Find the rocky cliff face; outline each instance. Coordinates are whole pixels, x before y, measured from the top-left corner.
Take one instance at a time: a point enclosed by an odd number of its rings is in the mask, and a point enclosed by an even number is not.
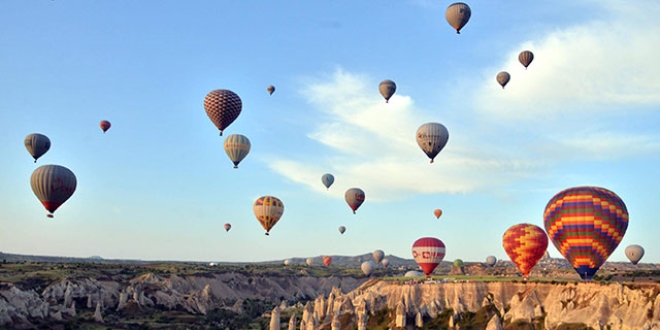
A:
[[[329,294],[335,287],[335,292],[348,292],[358,287],[364,280],[347,277],[303,277],[289,276],[277,277],[253,276],[236,273],[210,274],[202,276],[183,276],[173,275],[165,277],[148,273],[136,277],[125,283],[98,280],[89,278],[72,278],[62,280],[48,286],[40,293],[33,290],[23,291],[10,284],[0,283],[0,326],[10,326],[14,328],[32,328],[31,320],[57,320],[76,315],[76,308],[86,308],[95,311],[94,318],[102,322],[104,310],[121,310],[131,306],[157,307],[163,309],[182,309],[194,314],[204,314],[216,308],[227,308],[239,313],[241,304],[227,305],[247,299],[262,300],[278,304],[282,301],[299,301]]]

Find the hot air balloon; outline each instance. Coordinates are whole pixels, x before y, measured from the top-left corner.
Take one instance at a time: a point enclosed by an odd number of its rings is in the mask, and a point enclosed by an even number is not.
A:
[[[349,206],[353,211],[353,214],[355,214],[357,209],[361,206],[365,199],[365,195],[364,191],[359,188],[351,188],[346,191],[345,195],[345,199]]]
[[[341,234],[344,234],[345,230],[346,232],[346,227],[344,226],[340,226],[338,229]]]
[[[513,226],[506,230],[502,239],[504,249],[507,254],[520,271],[525,279],[530,275],[531,270],[542,257],[547,249],[548,243],[548,238],[543,229],[532,224],[522,223]]]
[[[446,145],[449,137],[448,131],[445,126],[439,123],[426,123],[419,127],[416,133],[416,140],[418,145],[431,160],[430,163],[433,163],[436,156]]]
[[[234,165],[234,168],[238,168],[238,164],[247,156],[250,150],[251,146],[249,139],[246,136],[238,134],[231,134],[225,138],[224,145],[224,149],[226,153]]]
[[[544,225],[549,237],[555,246],[584,280],[590,280],[600,267],[616,248],[621,241],[626,231],[628,224],[628,212],[623,200],[612,191],[600,187],[585,186],[569,188],[558,193],[547,204],[544,213]]]
[[[373,273],[376,268],[376,265],[371,261],[366,261],[361,264],[361,269],[363,273],[367,276],[369,276]]]
[[[497,258],[496,257],[491,255],[486,258],[486,264],[491,267],[492,267],[496,264],[497,260]]]
[[[223,131],[232,123],[234,122],[241,112],[242,108],[242,102],[239,96],[235,93],[229,90],[221,89],[211,91],[207,94],[204,100],[204,107],[207,114],[210,119],[220,131],[220,136],[222,136]]]
[[[503,89],[508,83],[510,79],[510,75],[509,73],[505,71],[502,71],[498,73],[496,77],[497,82],[501,85]]]
[[[51,143],[48,137],[44,135],[37,133],[33,133],[26,136],[24,140],[24,144],[29,153],[34,159],[35,164],[38,158],[45,154],[49,149],[51,145]]]
[[[322,176],[322,182],[327,189],[334,183],[334,177],[332,174],[328,173],[327,173]]]
[[[285,266],[289,266],[291,265],[291,261],[290,259],[286,259],[285,261],[284,259],[284,264]]]
[[[412,254],[414,259],[428,277],[443,259],[445,255],[445,245],[441,240],[431,237],[423,237],[415,241],[412,247]]]
[[[65,202],[70,198],[75,191],[77,183],[76,177],[72,171],[65,167],[57,165],[43,165],[33,171],[30,181],[33,192],[49,213],[47,216],[52,218],[55,211]]]
[[[630,260],[633,265],[638,265],[636,264],[640,261],[644,254],[644,248],[639,245],[634,244],[626,247],[625,252],[626,257]]]
[[[527,69],[528,66],[530,65],[534,58],[534,56],[532,52],[528,50],[525,50],[520,53],[518,58],[521,64]]]
[[[375,250],[372,255],[377,264],[380,264],[383,258],[384,258],[384,254],[383,250]]]
[[[384,80],[380,82],[379,87],[380,94],[385,98],[386,102],[387,103],[388,103],[390,98],[393,96],[396,91],[396,85],[394,81],[390,80]]]
[[[463,260],[459,259],[455,259],[453,263],[454,267],[460,268],[464,266],[464,264]]]
[[[313,263],[313,259],[309,258],[306,259],[306,263],[308,266],[312,266]]]
[[[407,277],[417,277],[422,276],[425,274],[419,271],[409,270],[411,271],[408,271],[402,276]]]
[[[466,4],[461,2],[451,4],[446,11],[446,19],[449,24],[455,29],[457,34],[460,34],[460,30],[467,24],[469,20],[471,15],[471,11],[470,7]]]
[[[256,200],[253,206],[254,213],[257,219],[262,226],[266,231],[265,235],[269,235],[269,232],[273,227],[279,220],[283,214],[284,208],[283,204],[281,200],[275,197],[271,196],[262,196]]]
[[[103,121],[100,121],[99,125],[103,132],[104,133],[111,128],[111,123],[110,122],[106,120],[101,120]]]
[[[382,259],[381,263],[384,268],[387,269],[390,263],[388,259],[384,258],[385,259]]]
[[[224,225],[224,229],[225,229],[227,233],[231,228],[232,227],[230,223],[225,223]]]
[[[437,219],[438,219],[442,216],[443,212],[441,209],[435,209],[434,212],[433,212],[436,218]]]
[[[276,88],[272,85],[269,85],[267,88],[267,90],[270,96],[271,95],[274,93],[275,89]]]
[[[329,267],[332,261],[332,257],[328,256],[324,256],[323,258],[323,262],[327,268],[328,267]]]

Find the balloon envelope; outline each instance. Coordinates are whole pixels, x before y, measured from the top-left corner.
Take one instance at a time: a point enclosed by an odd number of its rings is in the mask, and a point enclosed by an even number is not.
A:
[[[491,255],[486,258],[486,264],[491,267],[492,267],[496,264],[497,260],[497,258],[496,257]]]
[[[226,231],[227,233],[231,228],[232,227],[230,223],[225,223],[224,228]]]
[[[111,123],[110,122],[106,120],[102,120],[99,124],[100,127],[104,133],[111,127]]]
[[[326,188],[329,188],[334,182],[334,177],[332,174],[328,173],[327,173],[322,176],[322,182]]]
[[[625,252],[626,257],[630,260],[633,265],[635,265],[640,261],[644,254],[644,248],[639,245],[634,244],[626,247]]]
[[[435,209],[433,213],[434,213],[435,217],[438,219],[442,216],[443,212],[441,209]]]
[[[543,256],[548,247],[548,237],[543,229],[532,224],[522,223],[510,227],[504,234],[502,240],[504,249],[507,254],[520,271],[524,277],[528,277],[532,269]]]
[[[380,264],[384,257],[384,251],[382,250],[375,250],[372,255],[377,264]]]
[[[386,102],[387,103],[388,103],[390,98],[393,96],[396,91],[396,85],[394,81],[390,80],[383,80],[379,85],[379,91],[381,95],[385,98]]]
[[[77,179],[72,171],[65,167],[57,165],[43,165],[34,170],[30,178],[31,187],[34,193],[49,213],[48,216],[53,218],[53,213],[65,202],[70,198],[75,191],[77,184]]]
[[[374,271],[376,269],[376,265],[371,261],[366,261],[361,264],[361,269],[362,271],[366,276],[370,276]]]
[[[332,257],[328,256],[324,256],[323,258],[323,262],[326,267],[329,267],[332,261]]]
[[[256,217],[259,222],[266,231],[267,236],[269,232],[282,216],[284,208],[283,204],[281,200],[275,197],[271,196],[262,196],[256,200],[253,206],[253,210]]]
[[[30,155],[34,158],[34,162],[48,151],[51,145],[51,142],[48,137],[42,134],[37,133],[33,133],[26,136],[24,140],[24,144]]]
[[[365,200],[365,195],[364,191],[359,188],[351,188],[346,191],[345,195],[345,199],[347,203],[352,210],[355,215],[356,211],[362,204]]]
[[[211,91],[207,94],[204,100],[204,108],[209,118],[218,129],[221,136],[223,131],[232,123],[233,123],[240,114],[242,109],[242,102],[239,96],[232,91],[224,89],[219,89]]]
[[[431,160],[430,162],[433,163],[435,158],[440,151],[444,148],[448,141],[449,134],[447,128],[443,125],[439,123],[426,123],[419,127],[416,133],[416,140],[418,145]]]
[[[272,95],[275,90],[275,87],[273,85],[269,85],[267,88],[267,90],[270,96],[271,95]]]
[[[520,53],[518,58],[519,58],[520,63],[526,68],[530,65],[534,58],[534,56],[532,52],[528,50],[525,50]]]
[[[310,266],[313,264],[313,259],[309,258],[307,260],[306,258],[306,263],[309,267]]]
[[[431,237],[423,237],[415,241],[412,247],[412,254],[414,259],[428,277],[443,259],[445,255],[445,245],[441,240]]]
[[[291,265],[291,261],[290,259],[286,259],[285,261],[284,259],[284,264],[285,266],[289,266]]]
[[[423,276],[424,274],[423,272],[411,270],[412,271],[408,271],[402,276],[407,277],[416,277]]]
[[[234,165],[234,168],[238,168],[238,164],[247,156],[251,148],[251,144],[249,140],[246,136],[238,134],[231,134],[225,138],[223,146],[226,153]]]
[[[455,29],[457,34],[460,34],[460,30],[467,24],[471,16],[471,11],[470,7],[466,4],[461,2],[451,4],[446,11],[446,19],[449,24]]]
[[[344,234],[345,230],[346,232],[346,227],[344,226],[340,226],[338,229],[341,234]]]
[[[508,72],[502,71],[503,72],[499,72],[496,77],[496,81],[500,84],[503,89],[507,85],[510,80],[510,75]]]
[[[621,241],[626,231],[628,224],[628,212],[626,206],[621,198],[613,192],[604,188],[588,186],[569,188],[558,193],[547,203],[544,213],[544,224],[549,237],[555,246],[583,279],[590,280],[600,267],[616,248]]]
[[[464,263],[463,260],[459,259],[455,259],[453,263],[454,267],[463,267]]]
[[[388,259],[384,258],[385,259],[382,259],[381,263],[383,266],[383,267],[387,269],[390,263]]]

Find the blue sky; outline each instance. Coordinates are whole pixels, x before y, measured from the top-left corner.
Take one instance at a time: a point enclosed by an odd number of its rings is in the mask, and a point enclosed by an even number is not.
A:
[[[609,260],[624,261],[623,248],[632,243],[646,247],[645,262],[659,262],[660,254],[652,245],[660,229],[656,210],[660,187],[660,114],[660,21],[660,3],[641,0],[634,7],[625,1],[469,1],[473,17],[458,36],[444,20],[445,9],[451,2],[418,0],[390,1],[139,1],[54,1],[3,1],[0,6],[0,153],[4,162],[0,176],[0,250],[12,253],[155,260],[256,261],[325,255],[356,255],[376,250],[411,259],[411,244],[421,236],[435,236],[447,244],[446,260],[483,261],[489,254],[508,260],[501,245],[502,233],[513,224],[527,222],[542,226],[543,207],[554,194],[566,188],[581,185],[597,185],[617,192],[628,206],[631,221],[623,241]],[[231,89],[243,99],[243,111],[225,134],[244,134],[251,140],[252,150],[236,171],[224,152],[221,139],[201,104],[209,90]],[[29,188],[30,172],[43,163],[68,166],[77,175],[78,187],[73,197],[50,218]],[[449,130],[450,140],[433,165],[416,145],[414,133],[425,122],[442,122]],[[262,195],[278,196],[285,205],[284,215],[267,238],[254,216],[251,203]],[[50,136],[52,149],[34,165],[22,142],[25,135],[36,132]],[[366,192],[366,201],[354,216],[343,198],[345,190],[358,186]],[[392,78],[399,88],[387,105],[378,92],[379,81]],[[516,54],[528,48],[536,57],[527,71],[518,63]],[[503,91],[494,79],[502,69],[511,73],[511,81]],[[336,181],[328,191],[321,183],[322,174],[334,173]],[[102,118],[112,122],[112,128],[104,135],[97,124]],[[436,207],[445,211],[439,221],[431,214]],[[278,90],[270,97],[265,89],[271,83]],[[226,221],[234,226],[228,234],[222,228]],[[343,236],[336,229],[341,225],[348,227]],[[550,245],[550,255],[559,257],[558,251]]]

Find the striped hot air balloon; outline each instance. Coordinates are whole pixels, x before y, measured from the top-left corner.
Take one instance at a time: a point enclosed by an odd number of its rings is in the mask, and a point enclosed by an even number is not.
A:
[[[600,267],[607,259],[620,243],[627,229],[629,216],[627,209],[622,199],[613,192],[604,188],[588,186],[569,188],[558,193],[547,203],[544,213],[544,224],[549,237],[555,246],[574,268],[583,280],[590,280]]]
[[[504,249],[507,254],[520,271],[525,279],[529,276],[531,270],[543,256],[547,249],[548,245],[548,237],[542,228],[532,224],[522,223],[510,227],[504,234],[502,239]]]
[[[412,254],[414,258],[428,278],[445,256],[445,245],[441,240],[431,237],[423,237],[415,241],[412,247]]]
[[[220,136],[222,136],[223,131],[232,123],[233,123],[240,114],[242,109],[242,102],[239,96],[232,91],[224,89],[218,89],[212,91],[207,94],[203,102],[205,110],[209,118],[220,131]]]
[[[253,210],[256,217],[259,222],[266,231],[265,235],[269,235],[269,232],[273,227],[280,219],[283,213],[284,208],[283,204],[281,200],[275,197],[271,196],[262,196],[255,201],[253,206]]]
[[[42,134],[37,133],[33,133],[26,136],[24,140],[24,145],[30,154],[34,159],[35,164],[38,158],[45,154],[49,149],[51,145],[51,142],[47,136]]]
[[[530,65],[534,58],[534,56],[532,52],[528,50],[523,50],[519,55],[519,62],[527,69],[529,65]]]
[[[72,171],[65,167],[58,165],[43,165],[34,170],[30,179],[31,187],[34,193],[49,213],[47,216],[52,218],[55,211],[72,196],[76,189],[77,183],[76,177]]]
[[[357,209],[362,205],[365,200],[365,194],[363,190],[359,188],[349,188],[345,193],[345,200],[354,213],[352,214],[355,214]]]
[[[223,146],[226,153],[234,165],[234,168],[238,168],[239,163],[247,156],[251,148],[251,144],[249,139],[246,136],[238,134],[231,134],[225,138]]]
[[[328,256],[324,256],[323,258],[323,262],[326,267],[329,267],[332,261],[332,257]]]

